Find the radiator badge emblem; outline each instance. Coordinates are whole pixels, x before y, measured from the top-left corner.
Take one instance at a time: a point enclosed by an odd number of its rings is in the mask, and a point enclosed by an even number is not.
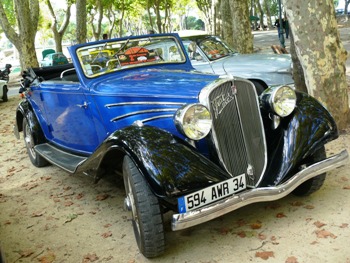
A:
[[[229,103],[233,100],[234,100],[236,93],[237,95],[237,90],[235,86],[233,85],[230,90],[227,90],[226,93],[223,93],[214,98],[211,102],[212,107],[214,112],[215,119],[219,118],[218,117]]]
[[[233,95],[236,95],[237,93],[237,89],[235,85],[232,85],[231,88]]]

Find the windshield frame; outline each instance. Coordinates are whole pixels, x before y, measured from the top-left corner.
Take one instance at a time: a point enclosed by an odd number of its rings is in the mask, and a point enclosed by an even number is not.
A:
[[[187,58],[182,47],[182,43],[175,36],[167,35],[154,35],[152,36],[144,36],[100,41],[92,43],[89,45],[82,45],[76,49],[75,54],[85,77],[90,78],[94,78],[111,73],[128,69],[167,64],[183,64],[187,62]],[[110,57],[102,56],[107,53],[110,53]],[[99,53],[101,60],[97,63],[96,61],[99,57]]]
[[[208,36],[204,38],[197,39],[196,43],[198,47],[206,57],[209,61],[215,61],[232,55],[238,53],[237,51],[236,51],[232,48],[224,41],[219,37],[217,36]],[[221,46],[222,51],[226,52],[220,53],[219,49],[214,49],[213,46],[209,46],[208,44],[209,40],[211,42],[210,45],[212,45],[216,44],[217,46]]]

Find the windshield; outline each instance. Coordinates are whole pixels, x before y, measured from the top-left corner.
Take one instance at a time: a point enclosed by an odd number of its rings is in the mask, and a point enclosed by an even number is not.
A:
[[[216,60],[220,58],[224,57],[236,52],[231,48],[223,41],[219,38],[214,36],[212,37],[206,38],[199,42],[198,45],[199,47],[207,57],[211,60]]]
[[[118,71],[128,68],[142,67],[148,65],[171,63],[184,63],[186,60],[185,56],[176,38],[169,36],[157,36],[155,37],[148,37],[133,39],[115,40],[117,41],[105,42],[101,41],[101,43],[82,47],[77,50],[77,55],[85,75],[90,78],[103,75],[111,72]]]

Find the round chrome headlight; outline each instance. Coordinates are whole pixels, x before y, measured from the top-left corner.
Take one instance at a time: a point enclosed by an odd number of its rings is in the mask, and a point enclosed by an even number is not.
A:
[[[174,117],[174,121],[177,128],[181,133],[190,139],[195,140],[199,140],[205,137],[210,132],[212,125],[212,121],[210,113],[208,109],[204,105],[200,104],[189,104],[177,110]]]
[[[291,114],[295,108],[296,104],[296,95],[295,91],[291,88],[287,86],[282,86],[276,88],[271,95],[270,100],[270,105],[274,112],[281,117],[285,117]]]

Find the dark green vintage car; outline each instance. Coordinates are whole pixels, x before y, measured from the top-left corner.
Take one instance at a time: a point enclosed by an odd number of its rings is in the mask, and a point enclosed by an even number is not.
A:
[[[55,50],[51,49],[47,49],[42,52],[43,58],[39,63],[41,67],[53,66],[60,65],[68,64],[69,63],[67,57],[61,52],[55,52]]]

